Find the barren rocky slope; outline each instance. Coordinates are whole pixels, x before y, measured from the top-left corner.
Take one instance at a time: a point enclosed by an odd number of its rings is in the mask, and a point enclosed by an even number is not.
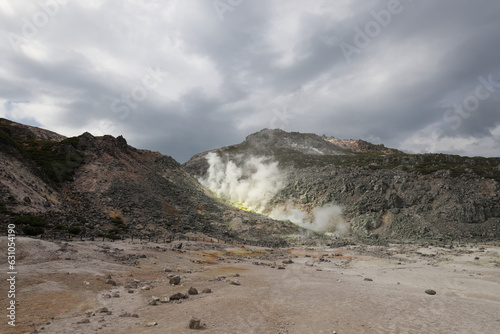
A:
[[[124,137],[115,138],[111,136],[95,137],[88,133],[72,138],[65,138],[49,131],[21,125],[5,120],[0,120],[0,217],[3,222],[17,222],[20,230],[28,234],[38,234],[45,230],[45,234],[68,234],[117,238],[134,235],[153,236],[159,238],[192,232],[196,232],[224,239],[248,240],[256,243],[279,242],[279,237],[274,239],[273,234],[284,235],[297,232],[295,225],[271,220],[266,217],[234,209],[219,200],[207,191],[172,158],[155,152],[136,149],[128,145]]]
[[[211,151],[226,161],[232,160],[237,164],[251,156],[266,156],[279,163],[280,168],[286,175],[286,184],[269,203],[270,208],[285,204],[292,198],[296,208],[309,212],[314,208],[329,203],[335,203],[343,207],[343,215],[354,236],[377,238],[413,239],[417,238],[458,239],[478,238],[483,239],[500,239],[500,158],[473,158],[439,154],[414,155],[359,140],[344,140],[311,134],[290,133],[279,130],[264,130],[249,136],[243,143]],[[183,166],[195,177],[206,177],[209,166],[206,158],[209,151],[195,156]]]

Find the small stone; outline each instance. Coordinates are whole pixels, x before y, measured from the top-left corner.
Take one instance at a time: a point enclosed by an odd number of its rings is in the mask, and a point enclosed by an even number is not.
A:
[[[163,297],[160,301],[160,303],[168,303],[170,300],[171,299],[167,297]]]
[[[98,313],[105,313],[109,312],[108,308],[106,307],[102,307],[100,308],[95,312]]]
[[[150,322],[146,324],[146,327],[153,327],[158,325],[158,323],[156,322]]]
[[[173,277],[169,280],[169,283],[172,285],[179,285],[181,280],[181,277],[177,275]]]
[[[425,293],[429,295],[435,295],[436,293],[436,291],[431,289],[427,289],[426,291],[425,289]]]
[[[167,272],[172,272],[172,270],[168,268],[166,268],[165,267],[164,272],[169,273]]]
[[[285,267],[281,265],[279,266],[278,267],[279,270],[284,270],[285,268]]]
[[[78,324],[86,324],[90,323],[90,320],[88,319],[83,319],[75,323]]]
[[[142,254],[138,257],[141,258],[146,258],[148,257],[144,254]]]
[[[200,319],[195,317],[191,317],[189,321],[189,328],[192,329],[201,329],[201,321]]]
[[[283,260],[282,263],[285,264],[290,264],[295,263],[290,259],[285,259],[287,260]]]
[[[158,297],[153,296],[150,298],[152,298],[150,302],[149,301],[149,305],[158,305],[159,301],[160,303],[160,298]]]
[[[193,287],[190,287],[188,291],[188,294],[191,295],[197,295],[198,293],[197,289]]]
[[[365,278],[364,281],[373,281],[373,279],[369,278]]]
[[[169,299],[172,300],[177,300],[186,299],[187,297],[187,296],[181,293],[177,293],[175,294],[170,296]]]
[[[120,314],[119,317],[131,317],[131,314],[128,312],[124,312]]]
[[[111,279],[107,279],[106,282],[108,284],[113,285],[111,286],[115,286],[117,285],[115,281]]]
[[[202,293],[212,293],[212,290],[210,288],[207,288],[203,289]]]
[[[112,294],[112,297],[117,298],[121,297],[120,296],[120,293],[118,291],[114,291]]]
[[[232,279],[229,281],[231,285],[237,285],[237,286],[241,285],[238,279]]]
[[[308,266],[312,267],[314,264],[311,262],[306,262],[305,265]]]

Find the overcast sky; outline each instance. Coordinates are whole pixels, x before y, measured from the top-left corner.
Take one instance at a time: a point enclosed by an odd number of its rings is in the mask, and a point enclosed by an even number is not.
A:
[[[67,136],[78,135],[86,131],[98,136],[105,134],[123,135],[132,146],[169,154],[182,163],[198,152],[241,142],[246,136],[263,128],[280,128],[287,131],[309,132],[342,138],[363,139],[411,152],[440,152],[467,155],[500,156],[500,0],[428,0],[306,0],[46,0],[0,0],[0,117],[49,129]]]

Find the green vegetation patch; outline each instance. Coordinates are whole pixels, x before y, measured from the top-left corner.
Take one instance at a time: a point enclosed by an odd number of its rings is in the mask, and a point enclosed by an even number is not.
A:
[[[15,213],[8,209],[7,208],[4,203],[0,202],[0,214],[13,215],[15,215]]]
[[[83,162],[84,152],[84,147],[81,147],[80,142],[78,137],[72,137],[59,142],[54,142],[42,141],[30,139],[21,141],[21,153],[26,157],[34,161],[42,171],[47,180],[58,186],[65,181],[72,181],[75,171],[80,167]]]
[[[44,233],[44,227],[47,225],[45,217],[35,216],[20,216],[15,218],[14,223],[17,225],[22,225],[21,231],[26,235],[31,236],[39,235]]]

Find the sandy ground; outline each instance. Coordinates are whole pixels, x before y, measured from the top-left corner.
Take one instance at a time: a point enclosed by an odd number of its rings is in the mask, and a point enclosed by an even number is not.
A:
[[[16,328],[7,325],[7,260],[1,262],[0,301],[4,314],[1,318],[0,333],[100,334],[129,333],[291,333],[500,333],[500,248],[489,245],[463,245],[450,248],[410,245],[371,246],[349,246],[335,249],[298,248],[275,250],[248,246],[242,247],[195,242],[183,243],[182,252],[172,249],[175,244],[158,244],[143,242],[50,242],[25,238],[17,238]],[[148,305],[153,296],[163,298],[178,292],[186,293],[190,286],[201,292],[184,300]],[[204,328],[200,330],[187,329],[190,316],[201,318]],[[181,275],[181,284],[176,286],[169,284],[169,275]],[[6,254],[7,240],[0,237],[0,247]],[[280,268],[284,259],[292,259],[293,263]],[[102,307],[107,307],[111,314],[97,312]],[[435,289],[436,295],[425,294],[426,289]],[[139,317],[119,317],[125,312]],[[213,293],[201,293],[204,288],[210,288]],[[229,280],[238,280],[240,285],[232,285]],[[108,275],[117,283],[111,286]],[[119,297],[109,297],[118,291]],[[76,324],[84,319],[88,323]]]

